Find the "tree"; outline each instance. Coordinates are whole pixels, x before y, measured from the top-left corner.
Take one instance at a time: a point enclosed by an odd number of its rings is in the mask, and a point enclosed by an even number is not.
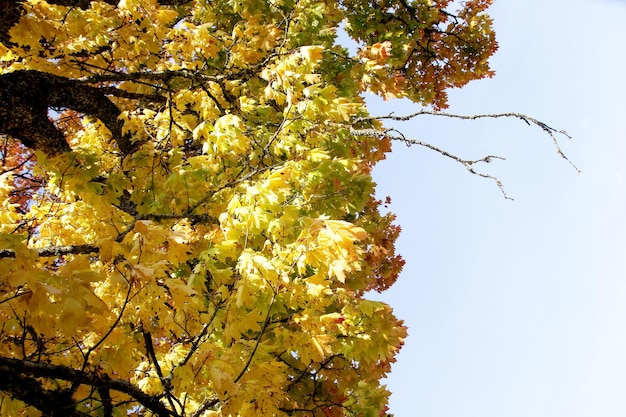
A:
[[[470,0],[454,11],[449,0],[312,1],[168,0],[49,0],[3,0],[0,15],[0,132],[3,136],[0,229],[0,414],[10,416],[113,415],[202,416],[224,415],[369,416],[385,415],[388,393],[379,381],[388,373],[407,331],[386,304],[367,300],[367,291],[381,291],[393,284],[404,262],[393,250],[400,229],[375,198],[371,170],[384,157],[394,139],[417,144],[382,126],[382,118],[369,116],[362,95],[368,91],[386,98],[403,97],[438,110],[446,107],[446,90],[492,74],[487,61],[497,46],[486,10],[492,0]],[[361,47],[353,55],[336,40],[341,26]],[[446,154],[472,169],[474,163]],[[550,133],[553,129],[526,117]]]

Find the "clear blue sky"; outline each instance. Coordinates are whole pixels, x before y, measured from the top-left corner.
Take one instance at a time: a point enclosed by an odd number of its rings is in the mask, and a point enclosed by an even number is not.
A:
[[[579,175],[557,155],[549,138],[538,129],[515,120],[461,122],[425,116],[403,126],[404,132],[464,157],[478,157],[494,153],[508,158],[485,166],[486,172],[499,176],[514,201],[505,201],[494,183],[472,176],[456,163],[425,149],[396,144],[392,155],[374,171],[380,197],[390,195],[403,232],[397,247],[408,263],[396,286],[378,297],[391,304],[399,317],[406,321],[410,334],[387,383],[392,392],[391,411],[398,417],[626,417],[626,218],[626,105],[626,0],[498,0],[491,9],[501,48],[492,61],[497,77],[473,83],[451,94],[451,111],[468,114],[507,111],[522,111],[571,134],[575,139],[563,142],[563,149],[584,173]],[[372,114],[404,114],[419,110],[404,102],[393,101],[371,105]]]

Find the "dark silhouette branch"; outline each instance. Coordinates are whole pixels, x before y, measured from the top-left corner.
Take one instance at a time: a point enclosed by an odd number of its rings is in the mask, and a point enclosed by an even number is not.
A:
[[[36,249],[39,257],[54,257],[66,255],[71,254],[86,254],[97,253],[99,252],[99,248],[95,246],[87,244],[82,245],[70,246],[54,246],[43,248]],[[0,251],[0,258],[15,258],[15,252],[8,249],[4,249]]]
[[[144,330],[143,325],[140,325],[140,331],[142,332],[148,358],[154,367],[165,392],[165,396],[172,409],[175,409],[174,401],[178,399],[171,393],[171,379],[173,376],[173,369],[167,377],[165,377],[155,352],[151,333]]]
[[[70,148],[63,134],[48,117],[48,109],[53,108],[67,108],[100,119],[110,131],[122,154],[129,154],[133,148],[130,135],[122,135],[123,121],[119,120],[121,112],[102,90],[79,81],[33,70],[22,70],[0,75],[0,99],[4,103],[0,110],[0,133],[5,133],[21,141],[24,145],[33,149],[40,149],[49,155],[69,151]]]
[[[61,415],[70,416],[76,416],[75,405],[71,397],[67,395],[64,391],[54,391],[45,389],[37,379],[31,376],[26,376],[11,367],[5,367],[2,363],[2,358],[0,358],[0,368],[3,376],[0,380],[0,391],[7,393],[12,397],[32,406],[46,415],[51,416]]]
[[[234,381],[236,383],[241,379],[247,370],[251,363],[253,359],[260,344],[261,339],[265,333],[269,323],[273,306],[278,292],[274,292],[274,294],[270,302],[266,316],[264,322],[260,331],[256,339],[254,347],[247,360],[243,368]]]
[[[8,302],[14,299],[28,294],[32,294],[32,291],[28,290],[23,290],[23,288],[21,289],[19,289],[17,293],[14,295],[9,297],[2,300],[0,300],[0,304],[2,304],[6,302]]]
[[[218,82],[230,78],[225,75],[212,76],[193,71],[183,70],[171,71],[173,70],[157,71],[135,72],[127,73],[117,72],[94,66],[91,66],[97,70],[106,71],[106,73],[90,75],[77,79],[77,81],[89,83],[108,82],[117,82],[128,81],[132,82],[149,81],[161,81],[166,82],[176,78],[185,78],[200,83],[205,83],[208,81],[213,81]]]
[[[103,385],[98,387],[97,386],[98,393],[100,397],[103,409],[103,413],[104,417],[113,417],[113,406],[108,383],[108,376],[103,377]]]
[[[210,224],[219,224],[219,220],[207,214],[200,214],[196,215],[188,213],[180,214],[147,214],[135,216],[135,221],[132,222],[125,231],[115,238],[116,241],[121,241],[134,227],[136,221],[143,220],[148,220],[161,221],[187,219],[193,223]],[[82,244],[80,245],[51,246],[35,249],[39,257],[57,257],[66,255],[87,254],[99,254],[100,248],[92,244]],[[16,254],[12,249],[0,249],[0,259],[5,258],[15,258]]]
[[[4,357],[0,357],[0,372],[3,376],[0,380],[0,389],[38,409],[50,415],[78,415],[67,409],[61,413],[52,414],[50,407],[54,407],[57,411],[59,406],[68,406],[71,401],[72,409],[76,406],[71,398],[66,399],[62,396],[68,395],[62,391],[56,391],[44,390],[36,378],[56,379],[70,382],[79,380],[82,384],[92,386],[97,390],[102,389],[114,390],[128,395],[158,417],[165,417],[176,416],[175,412],[169,409],[160,401],[160,397],[147,394],[134,385],[124,380],[118,379],[111,379],[107,376],[88,371],[80,371],[69,367]]]

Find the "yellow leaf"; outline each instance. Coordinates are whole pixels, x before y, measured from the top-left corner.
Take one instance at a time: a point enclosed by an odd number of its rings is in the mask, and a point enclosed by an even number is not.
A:
[[[351,269],[347,263],[344,259],[339,259],[331,262],[329,268],[329,277],[336,277],[341,283],[345,283],[345,272]]]
[[[323,57],[324,48],[319,45],[312,45],[306,46],[300,48],[301,53],[304,58],[308,61],[312,63],[316,63],[322,59]]]

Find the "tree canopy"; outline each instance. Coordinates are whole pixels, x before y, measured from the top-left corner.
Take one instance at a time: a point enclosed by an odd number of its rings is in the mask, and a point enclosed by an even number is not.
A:
[[[369,115],[363,97],[368,92],[387,98],[407,98],[420,105],[446,108],[446,90],[492,74],[487,61],[497,46],[486,10],[492,0],[470,0],[458,6],[448,0],[105,0],[0,1],[0,122],[1,146],[0,203],[0,413],[4,416],[286,416],[380,416],[386,413],[389,392],[381,384],[406,336],[406,329],[388,305],[366,299],[369,291],[382,291],[394,283],[404,262],[393,250],[400,229],[375,196],[371,169],[390,149],[392,139],[380,120]],[[354,55],[337,38],[342,30],[360,46]]]

